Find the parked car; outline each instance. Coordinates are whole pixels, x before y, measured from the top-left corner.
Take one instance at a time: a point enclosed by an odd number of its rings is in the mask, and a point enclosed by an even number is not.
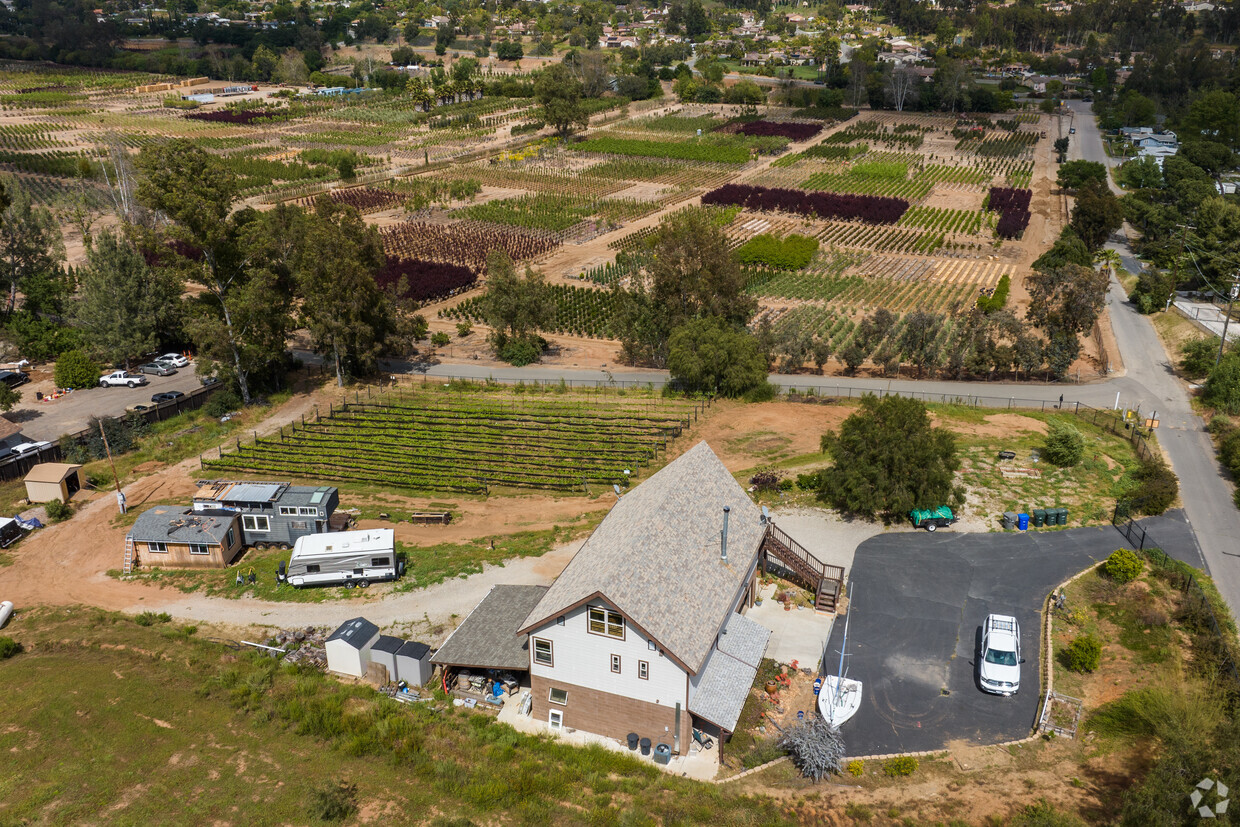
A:
[[[15,371],[5,370],[0,372],[0,381],[11,388],[15,388],[30,381],[28,374],[20,370]]]
[[[985,692],[1006,696],[1016,694],[1020,685],[1020,664],[1024,662],[1021,657],[1019,624],[1013,616],[990,614],[984,623],[979,668],[979,684]]]
[[[139,369],[140,373],[162,376],[172,375],[177,372],[176,368],[156,362],[141,365]]]
[[[51,445],[50,441],[39,441],[37,442],[28,442],[19,444],[10,449],[5,458],[16,458],[37,452]]]
[[[147,384],[148,381],[145,376],[137,374],[131,374],[123,370],[119,370],[101,377],[99,383],[100,387],[107,387],[126,386],[132,388],[138,386]]]
[[[155,394],[151,397],[153,403],[161,403],[174,400],[182,397],[186,394],[180,391],[168,391]]]
[[[158,357],[153,361],[169,363],[178,368],[182,368],[189,365],[189,359],[181,354],[173,353],[167,353]]]
[[[219,377],[214,375],[199,375],[199,379],[202,386],[206,387],[217,384],[221,381]]]
[[[132,413],[140,413],[154,408],[154,405],[142,403],[143,404],[136,404],[128,407],[125,411]]]
[[[941,527],[946,527],[957,521],[951,509],[946,506],[941,506],[931,509],[921,509],[910,511],[910,517],[915,528],[924,528],[931,533]]]

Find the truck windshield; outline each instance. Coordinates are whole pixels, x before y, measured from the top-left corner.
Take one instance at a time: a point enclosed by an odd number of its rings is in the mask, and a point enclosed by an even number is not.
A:
[[[997,665],[1009,666],[1013,666],[1017,665],[1017,660],[1015,652],[992,649],[988,649],[985,655],[986,662]]]

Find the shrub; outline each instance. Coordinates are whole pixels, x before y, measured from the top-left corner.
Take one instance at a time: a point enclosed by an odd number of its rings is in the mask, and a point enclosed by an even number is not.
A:
[[[98,367],[83,351],[75,349],[61,354],[57,359],[54,371],[54,381],[57,387],[64,388],[90,388],[98,384],[100,377],[100,371]]]
[[[781,240],[770,234],[760,234],[744,244],[735,251],[736,259],[743,264],[760,264],[786,270],[799,270],[807,266],[813,258],[819,247],[819,239],[793,234]]]
[[[49,519],[53,522],[62,522],[72,517],[73,511],[72,506],[59,500],[54,500],[47,503],[45,507],[46,513]]]
[[[444,346],[450,343],[451,339],[450,335],[448,333],[440,331],[431,335],[430,340],[432,345],[437,346]]]
[[[518,367],[534,363],[540,358],[543,348],[542,340],[537,337],[510,337],[498,348],[497,355],[501,360]]]
[[[757,385],[744,392],[742,397],[745,402],[754,403],[768,402],[774,400],[778,394],[779,388],[768,381]]]
[[[1208,429],[1210,434],[1217,437],[1222,437],[1227,435],[1232,431],[1233,423],[1229,416],[1223,414],[1217,414],[1209,420]]]
[[[1130,582],[1140,575],[1143,569],[1143,562],[1134,552],[1128,549],[1116,549],[1108,558],[1102,566],[1108,577],[1117,582],[1122,584]]]
[[[1180,349],[1181,354],[1180,369],[1188,378],[1196,378],[1207,376],[1214,367],[1219,348],[1220,338],[1215,336],[1190,341],[1183,344]]]
[[[213,418],[219,418],[232,411],[238,410],[241,406],[241,401],[235,393],[229,389],[215,392],[203,406],[204,413]]]
[[[1142,461],[1132,476],[1139,484],[1129,495],[1137,510],[1146,515],[1155,515],[1162,514],[1174,503],[1178,496],[1178,479],[1174,473],[1160,457]]]
[[[883,767],[884,773],[891,777],[901,777],[910,775],[918,769],[919,763],[917,759],[911,756],[898,756],[884,762]]]
[[[854,759],[846,765],[847,772],[853,777],[859,777],[863,775],[865,770],[865,762],[859,759]]]
[[[326,782],[311,792],[309,809],[314,816],[322,821],[337,822],[346,820],[357,812],[357,785],[344,781]]]
[[[168,613],[156,613],[149,611],[144,611],[135,617],[135,621],[138,625],[146,627],[152,626],[158,623],[161,624],[170,622],[172,618]]]
[[[473,326],[472,322],[466,321],[457,323],[456,327],[458,336],[463,338],[471,334]]]
[[[1085,822],[1072,813],[1061,811],[1044,798],[1037,802],[1023,807],[1012,819],[1009,823],[1010,827],[1085,827]]]
[[[0,637],[0,660],[4,660],[15,656],[23,651],[23,646],[18,642],[9,637]]]
[[[991,295],[979,297],[977,301],[977,307],[985,313],[989,314],[1003,309],[1007,301],[1010,289],[1010,277],[1005,273],[1000,279],[996,287]]]
[[[1062,658],[1064,667],[1071,671],[1082,673],[1093,672],[1100,666],[1102,643],[1091,635],[1085,635],[1075,639],[1064,649]]]
[[[1053,420],[1049,424],[1049,430],[1043,448],[1043,456],[1052,463],[1061,467],[1071,467],[1080,462],[1084,453],[1084,440],[1080,432],[1069,423]]]

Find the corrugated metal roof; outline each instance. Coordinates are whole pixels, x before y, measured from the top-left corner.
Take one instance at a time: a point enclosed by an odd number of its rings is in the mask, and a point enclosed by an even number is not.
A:
[[[530,631],[597,593],[649,634],[694,674],[701,670],[757,556],[765,532],[760,511],[705,442],[701,442],[624,496],[612,509],[522,625]],[[730,506],[727,564],[721,561],[721,534],[724,506]]]
[[[276,483],[238,483],[225,492],[221,498],[228,501],[255,502],[272,502],[277,497],[284,485]]]

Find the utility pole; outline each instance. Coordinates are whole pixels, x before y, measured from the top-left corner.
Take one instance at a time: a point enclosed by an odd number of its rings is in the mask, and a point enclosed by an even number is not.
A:
[[[1240,271],[1233,277],[1229,292],[1229,297],[1220,344],[1219,352],[1216,358],[1216,368],[1219,363],[1223,355],[1226,343],[1227,331],[1234,302],[1240,289]]]

